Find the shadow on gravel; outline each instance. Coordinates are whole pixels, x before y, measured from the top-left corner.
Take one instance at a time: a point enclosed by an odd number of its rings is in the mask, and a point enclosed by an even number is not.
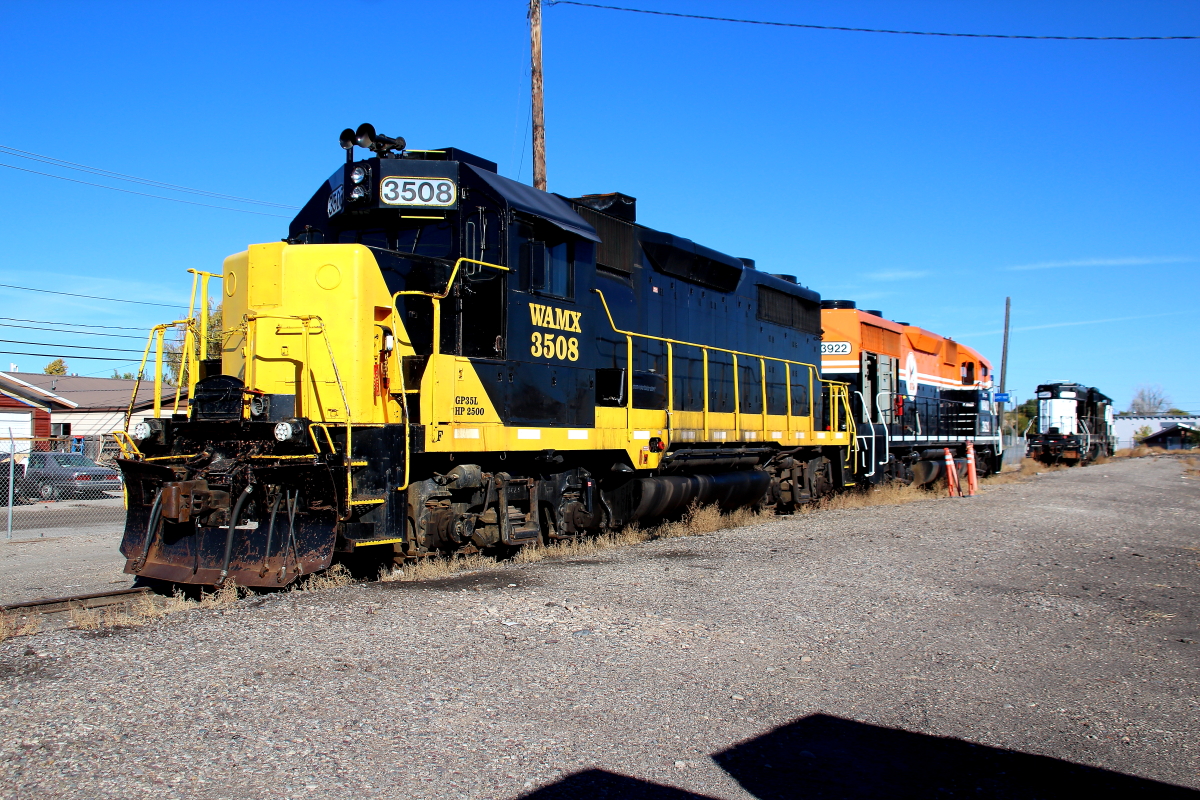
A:
[[[597,769],[592,769],[568,776],[557,782],[522,796],[531,800],[562,800],[587,798],[591,800],[716,800],[710,797]]]
[[[1174,798],[1197,800],[1199,791],[1056,759],[862,723],[817,713],[711,756],[713,760],[753,796],[762,800],[829,798],[847,799],[964,797],[1021,800],[1064,797],[1161,799]],[[532,800],[623,797],[651,800],[712,800],[704,796],[598,770],[578,773],[524,796]]]

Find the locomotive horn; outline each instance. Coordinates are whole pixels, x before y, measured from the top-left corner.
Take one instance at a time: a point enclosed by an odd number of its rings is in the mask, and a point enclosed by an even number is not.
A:
[[[355,137],[355,143],[359,146],[370,150],[374,144],[377,135],[373,126],[369,123],[362,123],[358,128]]]
[[[340,144],[342,148],[348,151],[352,150],[355,144],[355,131],[351,128],[345,128],[340,135]]]
[[[359,146],[373,151],[377,153],[382,153],[392,150],[403,151],[407,145],[403,138],[393,138],[377,133],[371,123],[362,123],[355,133],[355,143]]]

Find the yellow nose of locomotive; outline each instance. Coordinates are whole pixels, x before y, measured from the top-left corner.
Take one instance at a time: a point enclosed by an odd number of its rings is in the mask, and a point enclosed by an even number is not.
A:
[[[396,375],[399,350],[408,340],[378,266],[369,249],[358,244],[290,245],[281,242],[249,246],[248,250],[228,257],[224,263],[224,302],[225,338],[222,354],[222,373],[242,378],[248,390],[244,417],[253,418],[262,412],[263,404],[254,402],[255,396],[269,396],[278,418],[280,408],[294,401],[293,415],[317,422],[382,423],[398,419],[399,410],[387,389]]]

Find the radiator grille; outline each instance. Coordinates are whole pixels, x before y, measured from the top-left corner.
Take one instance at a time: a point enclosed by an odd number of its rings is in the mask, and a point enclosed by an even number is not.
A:
[[[757,319],[791,327],[808,333],[819,334],[821,330],[820,325],[820,304],[768,287],[759,285]]]
[[[874,325],[862,324],[862,343],[863,349],[871,352],[884,354],[895,357],[900,357],[900,334]]]
[[[634,272],[636,239],[633,224],[597,212],[581,205],[574,205],[575,211],[595,228],[601,240],[597,248],[596,259],[598,265],[613,270],[628,274]]]

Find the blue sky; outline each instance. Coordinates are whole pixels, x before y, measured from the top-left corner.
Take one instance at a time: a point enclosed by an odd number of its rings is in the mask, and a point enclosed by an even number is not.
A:
[[[1038,382],[1067,379],[1098,386],[1124,406],[1139,383],[1161,384],[1178,406],[1200,412],[1197,296],[1200,254],[1200,42],[1082,42],[957,39],[786,29],[664,18],[559,5],[544,10],[549,186],[565,195],[619,190],[638,197],[640,221],[756,261],[762,270],[793,274],[828,298],[847,299],[971,344],[999,363],[1004,296],[1014,297],[1009,389],[1027,399]],[[0,3],[0,145],[186,187],[288,205],[301,205],[342,160],[336,134],[365,120],[416,148],[454,145],[500,162],[501,173],[530,181],[528,45],[524,0],[423,3],[358,1],[335,3],[57,3],[52,14],[39,4]],[[187,303],[188,267],[218,271],[224,255],[285,235],[287,220],[140,197],[0,167],[0,283],[154,302]],[[1193,2],[1036,2],[629,0],[628,5],[670,11],[830,25],[1017,34],[1098,35],[1200,34],[1200,4]],[[172,309],[69,298],[0,288],[0,317],[137,327],[169,318]],[[0,163],[155,194],[288,216],[288,211],[154,189],[0,155]],[[97,345],[102,339],[2,326],[0,339]],[[71,360],[72,372],[106,374],[119,362]],[[0,361],[36,372],[48,359],[0,353]],[[137,339],[110,338],[104,346],[141,348]]]

